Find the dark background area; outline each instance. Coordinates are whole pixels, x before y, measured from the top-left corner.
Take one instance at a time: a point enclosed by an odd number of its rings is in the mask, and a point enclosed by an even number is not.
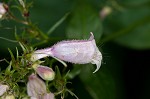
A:
[[[105,61],[102,66],[105,66],[109,64],[113,64],[112,60],[117,57],[119,59],[114,61],[118,61],[119,65],[120,63],[119,68],[118,66],[110,67],[110,72],[111,70],[113,77],[114,75],[114,79],[117,79],[118,82],[116,83],[119,85],[116,85],[118,98],[116,99],[148,99],[150,98],[149,94],[150,90],[149,82],[150,83],[150,71],[149,63],[150,65],[150,60],[149,55],[150,57],[150,51],[148,50],[139,50],[129,49],[126,47],[121,46],[115,43],[110,42],[103,46],[104,50],[106,48],[105,54],[104,52],[104,57]],[[72,79],[72,84],[74,89],[74,93],[75,93],[82,99],[84,99],[86,95],[86,98],[87,99],[93,99],[93,98],[89,96],[87,91],[85,90],[84,85],[80,80],[78,76],[73,80]],[[72,96],[71,96],[67,99],[72,99]],[[118,69],[119,71],[119,73],[115,70]],[[113,55],[116,54],[116,56],[110,56]],[[112,52],[115,50],[116,53]],[[120,67],[121,64],[122,67]],[[121,91],[121,92],[119,91],[120,89]],[[119,87],[122,86],[121,88]],[[118,76],[115,76],[116,75]],[[92,81],[91,82],[92,84]],[[78,89],[79,88],[81,89]],[[125,90],[122,90],[123,89]],[[81,91],[78,91],[79,90]]]

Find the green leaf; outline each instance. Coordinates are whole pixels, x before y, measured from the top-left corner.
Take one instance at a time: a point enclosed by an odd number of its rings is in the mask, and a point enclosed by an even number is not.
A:
[[[55,68],[56,76],[57,79],[61,79],[62,77],[59,69],[57,65]]]
[[[94,66],[90,64],[85,66],[84,67],[82,70],[80,75],[79,75],[81,79],[81,80],[84,84],[86,88],[89,93],[93,98],[91,99],[116,99],[116,95],[115,82],[112,76],[111,77],[111,73],[108,70],[108,68],[99,71],[94,74],[92,72],[94,71],[93,67]]]
[[[9,66],[6,68],[5,73],[5,74],[9,75],[11,73],[12,61],[10,61]]]
[[[79,75],[81,71],[81,67],[78,63],[78,66],[76,63],[73,67],[73,69],[69,72],[68,77],[68,79],[73,79],[78,75]]]
[[[148,5],[149,1],[150,0],[125,0],[124,3],[130,5],[137,5],[146,4],[147,3]]]
[[[8,48],[8,50],[10,54],[12,61],[15,61],[15,58],[12,51]]]
[[[121,45],[135,49],[149,49],[150,47],[150,28],[150,15],[149,11],[150,7],[145,5],[146,6],[141,5],[137,5],[133,3],[133,7],[132,5],[126,5],[126,9],[125,7],[121,12],[113,13],[111,17],[107,20],[108,22],[105,26],[106,28],[105,33],[108,33],[107,37],[103,40],[105,41],[103,42],[108,41],[113,39],[114,40]]]
[[[130,33],[124,36],[119,38],[116,40],[119,44],[124,45],[131,48],[138,49],[150,49],[150,23],[148,24],[146,24],[139,27],[132,31],[132,33]]]
[[[102,34],[102,26],[101,21],[98,15],[98,13],[95,8],[87,4],[81,4],[77,6],[76,7],[71,16],[70,23],[69,21],[68,27],[66,31],[67,31],[67,37],[72,38],[87,39],[89,38],[90,32],[93,32],[96,40],[99,40]]]

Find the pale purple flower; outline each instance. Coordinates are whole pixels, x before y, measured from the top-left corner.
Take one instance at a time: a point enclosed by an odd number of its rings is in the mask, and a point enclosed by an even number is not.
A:
[[[102,58],[102,54],[101,53],[96,45],[93,33],[91,31],[91,35],[89,39],[87,40],[71,40],[58,42],[58,43],[49,48],[38,50],[37,50],[33,53],[31,57],[31,61],[35,61],[45,57],[50,56],[56,59],[61,62],[66,66],[66,65],[63,61],[79,64],[84,64],[89,63],[96,64],[97,68],[96,69],[93,73],[94,73],[99,70],[99,69],[101,65]]]
[[[31,97],[29,98],[32,99],[37,99],[39,98]]]
[[[7,12],[5,8],[4,9],[4,4],[2,3],[0,3],[0,17],[1,19],[3,15]]]
[[[54,94],[52,93],[46,93],[43,97],[42,99],[54,99]]]
[[[42,96],[47,93],[46,90],[46,86],[44,82],[34,74],[31,74],[28,79],[27,87],[27,91],[28,95],[29,96],[33,98],[41,99]]]
[[[31,97],[29,98],[32,99],[37,99],[39,98]]]
[[[30,99],[55,99],[55,98],[53,93],[47,93],[45,94],[39,98],[34,97],[30,97]]]
[[[34,68],[38,75],[44,80],[49,80],[50,81],[54,79],[55,75],[55,72],[52,70],[53,69],[46,66],[38,65],[36,66],[34,66]]]
[[[4,85],[0,84],[0,96],[1,96],[9,89],[8,85]]]

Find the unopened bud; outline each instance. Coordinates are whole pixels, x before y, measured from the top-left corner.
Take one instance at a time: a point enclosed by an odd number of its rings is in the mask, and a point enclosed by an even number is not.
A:
[[[3,16],[3,14],[4,16],[7,11],[5,8],[3,3],[0,3],[0,18],[4,17]]]
[[[108,6],[106,6],[103,8],[102,9],[100,12],[100,18],[103,19],[109,15],[112,11],[112,8]]]
[[[47,94],[46,90],[46,86],[44,82],[34,74],[31,74],[28,79],[27,88],[27,90],[28,96],[33,97],[39,99],[40,99],[40,97],[44,95],[46,92]]]
[[[42,99],[54,99],[54,94],[52,93],[48,93],[44,95]]]
[[[2,96],[9,88],[7,85],[0,85],[0,96]]]
[[[3,99],[15,99],[14,95],[7,95],[3,97],[1,98]]]
[[[99,70],[99,69],[101,65],[102,58],[102,54],[101,53],[96,45],[93,33],[91,31],[91,35],[89,39],[90,40],[76,40],[62,41],[49,48],[38,50],[33,53],[31,57],[32,62],[45,57],[50,56],[56,59],[61,62],[65,61],[78,64],[84,64],[89,63],[96,64],[97,68],[96,69],[93,73],[94,73]],[[62,60],[64,61],[61,61]]]
[[[46,66],[44,66],[38,65],[38,66],[34,68],[38,75],[44,80],[53,80],[55,76],[55,72],[52,70],[53,69]]]

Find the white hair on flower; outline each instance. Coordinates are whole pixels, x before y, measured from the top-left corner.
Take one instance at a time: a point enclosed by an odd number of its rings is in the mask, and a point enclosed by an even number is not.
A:
[[[41,49],[42,50],[37,50],[32,54],[31,59],[32,61],[36,61],[37,60],[45,57],[50,56],[56,59],[62,63],[66,66],[66,63],[62,61],[71,62],[69,63],[84,64],[89,63],[96,64],[97,68],[96,69],[93,73],[97,72],[100,68],[102,59],[102,55],[97,46],[96,45],[93,33],[91,31],[90,35],[91,34],[90,38],[87,40],[71,40],[58,42],[58,43],[49,48]]]

